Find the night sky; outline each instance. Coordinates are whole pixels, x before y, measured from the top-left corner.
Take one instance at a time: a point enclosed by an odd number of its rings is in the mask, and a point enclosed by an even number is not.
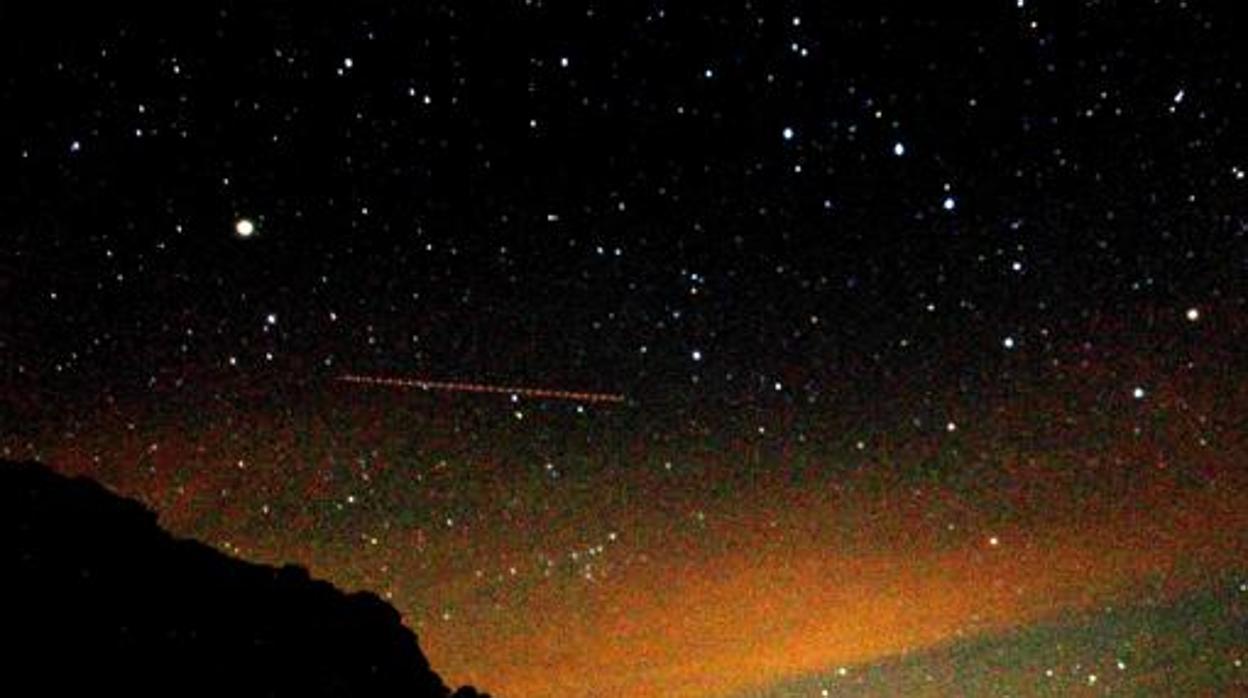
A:
[[[0,448],[5,458],[37,458],[63,472],[87,475],[154,507],[164,526],[251,561],[297,563],[347,589],[371,589],[397,606],[443,677],[509,698],[556,696],[1168,695],[1248,693],[1248,166],[1248,43],[1219,3],[1001,0],[958,15],[918,14],[901,3],[628,3],[511,0],[494,3],[164,3],[138,10],[43,3],[0,5],[0,74],[3,246],[0,256]]]

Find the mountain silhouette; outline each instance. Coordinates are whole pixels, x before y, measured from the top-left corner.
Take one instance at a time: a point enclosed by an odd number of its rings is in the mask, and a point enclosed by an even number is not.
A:
[[[327,696],[429,698],[468,698],[489,696],[466,686],[453,693],[431,669],[412,632],[400,623],[399,612],[371,593],[345,593],[296,566],[273,567],[242,562],[195,541],[176,539],[158,527],[156,515],[136,501],[119,497],[91,480],[65,477],[39,464],[0,461],[0,636],[4,638],[5,695],[228,696]]]

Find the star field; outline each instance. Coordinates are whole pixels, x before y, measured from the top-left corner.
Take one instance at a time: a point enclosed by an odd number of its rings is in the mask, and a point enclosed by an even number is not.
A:
[[[398,608],[443,676],[506,696],[665,696],[1225,694],[1248,686],[1244,606],[1248,569],[1248,353],[1248,142],[1237,127],[1248,115],[1246,59],[1233,21],[1210,2],[1004,2],[950,16],[885,5],[747,2],[716,9],[520,0],[482,7],[435,4],[321,8],[221,2],[161,10],[0,8],[0,96],[8,116],[0,151],[14,182],[1,192],[8,243],[0,257],[0,447],[5,458],[36,458],[148,501],[168,528],[249,560],[299,563],[343,587],[372,589]]]

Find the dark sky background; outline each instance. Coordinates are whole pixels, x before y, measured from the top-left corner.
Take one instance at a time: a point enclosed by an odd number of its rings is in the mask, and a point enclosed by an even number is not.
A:
[[[137,8],[40,3],[0,9],[4,246],[0,258],[0,445],[6,458],[37,458],[147,500],[170,528],[251,560],[299,562],[344,587],[373,589],[399,607],[444,676],[508,696],[923,694],[1222,691],[1245,687],[1248,502],[1245,313],[1248,267],[1248,65],[1239,25],[1214,2],[997,2],[950,16],[888,3],[738,3],[702,9],[664,3],[305,4],[221,2]],[[622,403],[341,382],[344,375],[624,395]],[[978,671],[952,671],[960,646]],[[1213,630],[1182,641],[1184,624]]]

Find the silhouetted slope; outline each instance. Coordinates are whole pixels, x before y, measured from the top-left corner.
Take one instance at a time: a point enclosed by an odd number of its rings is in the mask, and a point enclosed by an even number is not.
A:
[[[0,593],[0,633],[5,641],[3,691],[7,695],[48,695],[88,692],[95,695],[336,696],[446,697],[451,693],[428,663],[411,631],[402,625],[397,611],[370,593],[346,594],[295,566],[276,568],[240,562],[197,542],[175,539],[157,526],[155,514],[133,501],[116,496],[90,480],[65,478],[37,464],[0,461]],[[479,694],[466,687],[454,695],[465,698]]]

